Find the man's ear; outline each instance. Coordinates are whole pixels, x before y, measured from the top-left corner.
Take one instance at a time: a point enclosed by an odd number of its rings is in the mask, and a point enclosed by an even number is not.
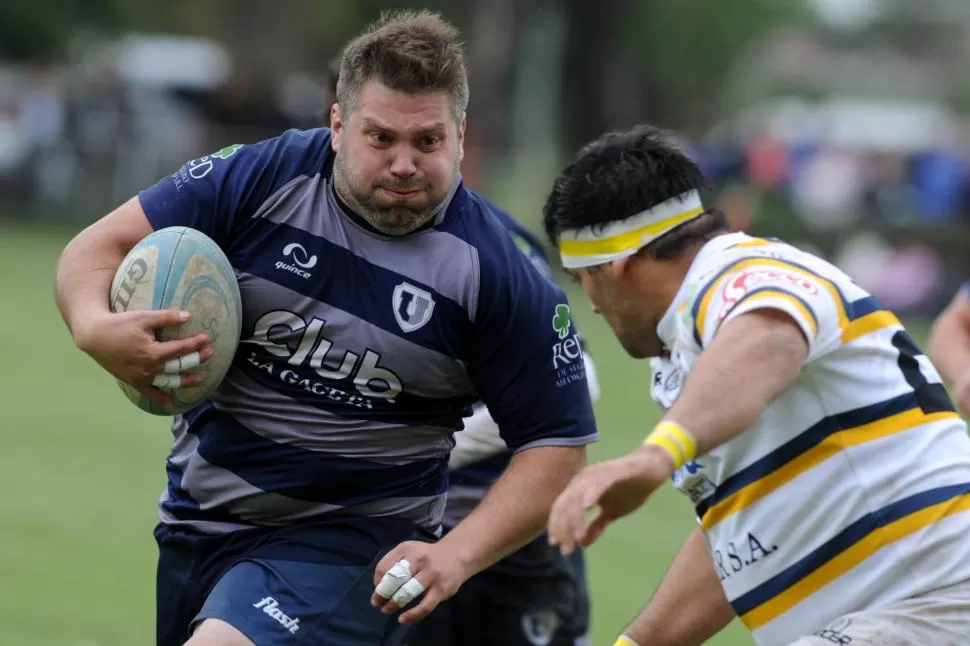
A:
[[[332,137],[331,146],[335,151],[339,150],[341,133],[343,124],[340,107],[339,103],[335,103],[331,106],[330,115],[330,126],[332,133]]]
[[[626,275],[631,269],[635,254],[634,255],[626,256],[602,265],[601,266],[604,271],[609,273],[610,276],[614,278],[618,278]]]
[[[463,115],[458,124],[457,133],[457,137],[459,149],[459,164],[464,160],[464,141],[467,122],[466,121],[466,117]]]

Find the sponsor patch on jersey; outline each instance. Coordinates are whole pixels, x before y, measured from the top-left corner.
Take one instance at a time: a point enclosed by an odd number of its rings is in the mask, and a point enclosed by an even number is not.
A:
[[[720,305],[714,323],[720,323],[738,302],[757,289],[768,287],[778,287],[785,291],[796,295],[801,294],[807,297],[818,295],[820,288],[818,284],[804,275],[793,271],[783,269],[766,267],[746,269],[727,279],[722,286],[720,296]]]

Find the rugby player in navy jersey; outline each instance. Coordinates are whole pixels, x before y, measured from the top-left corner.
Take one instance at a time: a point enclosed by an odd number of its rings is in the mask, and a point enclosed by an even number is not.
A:
[[[109,373],[158,400],[169,395],[153,385],[171,358],[211,356],[206,337],[159,343],[152,330],[181,322],[179,312],[110,313],[106,304],[111,279],[126,252],[152,231],[177,224],[198,229],[220,244],[235,268],[243,300],[243,335],[232,369],[208,402],[174,419],[172,447],[166,463],[168,481],[158,508],[157,641],[158,646],[243,646],[261,644],[395,645],[405,643],[410,628],[475,574],[529,543],[543,530],[552,501],[585,462],[585,446],[597,438],[582,356],[564,293],[536,271],[483,199],[463,186],[459,173],[468,93],[464,59],[456,30],[432,13],[386,15],[345,48],[330,128],[288,132],[256,144],[234,145],[186,164],[83,231],[64,250],[57,269],[57,302],[77,344]],[[514,457],[482,503],[440,540],[449,452],[474,403],[486,404]],[[182,385],[197,383],[197,374],[181,374]]]
[[[568,558],[549,545],[544,535],[471,578],[453,597],[442,604],[418,626],[407,646],[484,646],[500,642],[507,646],[528,646],[537,642],[553,646],[581,646],[589,642],[590,608],[583,550],[577,550]],[[473,408],[474,414],[465,420],[465,428],[455,436],[456,444],[449,457],[449,486],[443,524],[446,531],[454,527],[478,505],[507,466],[512,456],[486,406],[478,402]],[[542,245],[531,232],[496,205],[492,211],[539,273],[554,281],[553,271]],[[599,387],[594,364],[588,354],[584,354],[586,376],[592,400],[598,400]],[[338,55],[328,66],[328,88],[331,96],[336,97],[341,59]]]

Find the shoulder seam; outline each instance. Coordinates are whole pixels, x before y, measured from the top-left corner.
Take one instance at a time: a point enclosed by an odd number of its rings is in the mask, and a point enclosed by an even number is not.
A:
[[[469,259],[474,269],[473,274],[473,293],[469,301],[468,315],[470,323],[475,323],[477,319],[477,314],[479,309],[481,293],[481,277],[482,271],[481,264],[477,248],[469,242],[465,242],[469,255]],[[460,224],[466,236],[470,238],[466,217],[467,207],[469,200],[466,199],[465,203],[461,205],[459,214]]]
[[[286,193],[292,189],[297,185],[308,181],[320,175],[319,172],[314,175],[301,174],[293,178],[265,198],[261,203],[259,207],[253,213],[251,217],[254,218],[264,217],[265,214],[273,205],[277,201]]]

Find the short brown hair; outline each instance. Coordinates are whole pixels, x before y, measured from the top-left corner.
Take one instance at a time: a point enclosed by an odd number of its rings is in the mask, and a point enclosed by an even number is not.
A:
[[[411,94],[439,91],[450,93],[455,118],[459,120],[467,108],[469,93],[463,46],[459,39],[459,30],[434,13],[424,10],[382,13],[379,19],[367,27],[364,33],[347,44],[342,54],[336,89],[337,101],[348,114],[354,109],[360,89],[369,80],[376,80],[390,89]]]

